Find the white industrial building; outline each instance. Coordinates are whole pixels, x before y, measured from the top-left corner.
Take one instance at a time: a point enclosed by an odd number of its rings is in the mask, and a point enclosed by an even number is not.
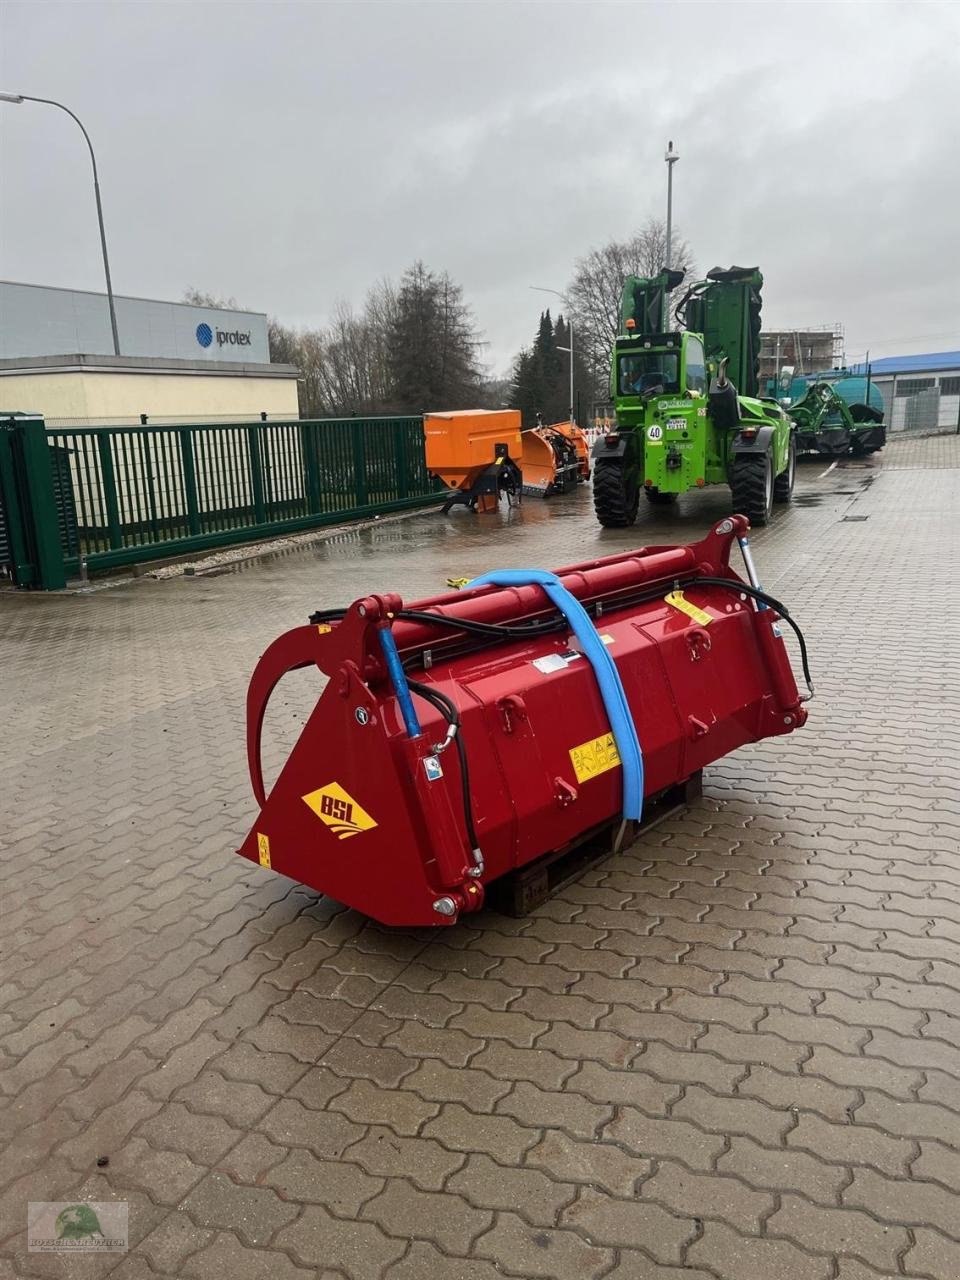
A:
[[[266,314],[120,296],[114,297],[121,356],[115,356],[106,294],[0,281],[0,412],[40,413],[48,422],[70,425],[136,423],[142,420],[197,422],[217,420],[292,419],[299,417],[296,367],[270,363]]]
[[[960,350],[915,355],[888,357],[870,361],[870,378],[883,395],[887,428],[892,432],[915,429],[938,429],[960,426]],[[863,375],[867,372],[865,364],[851,368],[852,373]]]

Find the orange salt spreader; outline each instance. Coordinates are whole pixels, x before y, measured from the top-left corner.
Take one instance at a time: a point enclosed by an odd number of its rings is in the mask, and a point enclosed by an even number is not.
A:
[[[473,511],[494,511],[504,494],[509,504],[521,494],[521,416],[519,410],[490,410],[476,409],[424,414],[425,453],[428,472],[440,479],[451,491],[442,509],[445,514],[453,505],[465,505]]]

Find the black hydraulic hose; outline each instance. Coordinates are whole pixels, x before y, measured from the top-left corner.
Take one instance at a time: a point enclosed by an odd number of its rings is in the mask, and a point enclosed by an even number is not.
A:
[[[521,624],[507,624],[485,623],[468,619],[460,619],[441,614],[412,610],[400,610],[393,616],[399,619],[437,625],[483,635],[519,637],[534,636],[563,628],[563,616]],[[309,616],[308,621],[312,626],[342,620],[347,611],[344,607],[316,611]]]
[[[395,616],[402,619],[493,638],[521,639],[541,636],[566,629],[567,623],[562,614],[522,624],[487,623],[417,610],[399,610]],[[797,637],[804,679],[811,697],[814,693],[805,638],[800,628],[783,603],[767,593],[738,579],[706,577],[693,577],[675,581],[675,587],[716,586],[751,597],[773,609],[786,621]],[[346,612],[344,608],[317,610],[308,620],[313,625],[342,619]],[[624,608],[645,598],[655,598],[662,593],[662,585],[647,592],[641,592],[631,599],[613,602],[611,608]],[[585,608],[596,617],[596,604],[589,604]],[[447,698],[448,708],[455,714],[457,710]],[[430,694],[439,693],[431,687]]]
[[[487,623],[423,611],[409,610],[400,610],[395,615],[398,619],[428,624],[434,624],[477,634],[522,638],[539,635],[562,629],[566,625],[562,615],[522,624],[513,624]]]
[[[797,638],[800,651],[801,663],[805,682],[811,698],[814,694],[814,687],[810,671],[806,644],[804,636],[799,626],[782,603],[764,591],[751,585],[738,580],[722,578],[702,577],[694,580],[689,586],[713,586],[722,587],[740,594],[746,595],[770,607],[791,627]]]
[[[468,763],[466,749],[462,740],[460,715],[455,705],[448,696],[437,689],[408,679],[409,688],[433,706],[456,730],[454,741],[459,761],[465,824],[468,837],[472,849],[477,850],[479,846],[474,823],[470,792]]]

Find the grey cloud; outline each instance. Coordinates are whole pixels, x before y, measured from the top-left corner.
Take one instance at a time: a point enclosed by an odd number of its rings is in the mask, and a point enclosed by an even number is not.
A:
[[[540,302],[528,284],[566,285],[576,256],[663,210],[665,140],[678,140],[675,215],[702,268],[729,261],[759,263],[766,275],[765,314],[772,325],[845,322],[851,353],[959,346],[956,208],[960,207],[960,6],[545,4],[8,4],[3,10],[2,85],[7,89],[61,98],[81,114],[97,145],[117,291],[175,298],[190,283],[241,299],[293,323],[321,323],[341,296],[358,303],[375,279],[399,273],[417,255],[461,281],[488,338],[491,364],[499,371],[532,332]],[[3,179],[0,273],[16,279],[97,288],[101,279],[86,158],[70,121],[47,108],[0,106]]]

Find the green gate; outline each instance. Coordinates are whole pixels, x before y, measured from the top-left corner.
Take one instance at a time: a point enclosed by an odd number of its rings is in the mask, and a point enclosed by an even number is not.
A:
[[[19,537],[17,583],[52,588],[81,571],[81,559],[93,571],[214,548],[355,518],[430,504],[444,496],[426,471],[422,417],[415,416],[226,424],[46,427],[41,419],[4,418],[0,442],[0,483],[8,533]]]
[[[49,447],[43,418],[22,414],[0,415],[0,526],[2,540],[0,564],[19,586],[40,586],[50,590],[66,586],[64,550],[72,535],[75,543],[76,529],[70,518],[72,496],[66,486],[65,460]]]

